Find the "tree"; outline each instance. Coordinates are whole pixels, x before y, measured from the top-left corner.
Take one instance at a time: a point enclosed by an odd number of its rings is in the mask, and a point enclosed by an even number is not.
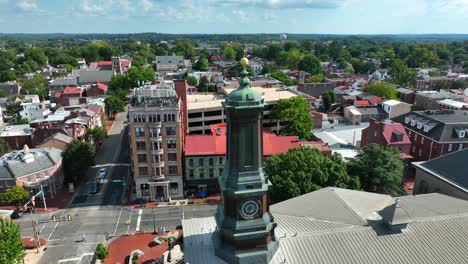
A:
[[[8,189],[3,193],[0,196],[0,200],[1,200],[9,204],[14,204],[18,209],[22,204],[24,202],[29,198],[29,193],[23,187],[19,186],[15,186]]]
[[[21,92],[25,94],[37,94],[45,89],[48,90],[45,86],[46,81],[47,83],[47,79],[41,75],[37,74],[39,75],[35,75],[31,78],[26,80],[22,83],[22,87]]]
[[[210,81],[209,81],[207,76],[202,76],[200,79],[198,86],[200,92],[208,92],[209,88]]]
[[[10,70],[0,71],[0,83],[3,82],[12,81],[16,79],[16,75],[15,71]]]
[[[3,218],[0,218],[0,263],[5,264],[14,264],[23,263],[23,259],[26,255],[24,251],[21,235],[21,231],[19,225],[14,223],[13,222]]]
[[[193,69],[199,71],[206,71],[208,67],[208,60],[205,55],[201,55],[196,63],[194,64]]]
[[[183,56],[188,59],[192,60],[194,59],[195,53],[193,45],[191,41],[187,40],[176,40],[176,48],[175,48],[177,56],[178,55]]]
[[[452,85],[452,89],[465,89],[468,85],[468,84],[465,80],[461,79],[460,80],[456,80]]]
[[[66,146],[66,148],[62,155],[63,155],[63,163],[64,171],[66,182],[71,182],[78,183],[81,179],[86,173],[87,169],[94,164],[94,159],[96,151],[95,146],[88,142],[83,142],[76,140],[74,140]]]
[[[107,136],[107,132],[105,128],[101,127],[95,127],[97,128],[92,128],[87,130],[88,135],[93,141],[94,142],[102,142]]]
[[[334,91],[335,90],[329,90],[322,93],[323,107],[324,112],[328,112],[330,109],[332,104],[335,103],[336,99],[336,95]]]
[[[123,77],[128,79],[127,80],[123,80],[124,83],[127,82],[127,85],[130,85],[130,88],[138,87],[140,84],[154,81],[156,76],[154,70],[150,67],[131,67],[128,71],[127,75]]]
[[[288,51],[287,55],[287,59],[288,67],[291,69],[297,69],[298,67],[299,62],[304,58],[304,56],[299,50],[295,49],[292,49]]]
[[[236,64],[236,65],[230,68],[229,67],[228,74],[231,77],[239,77],[241,72],[243,71],[243,66],[239,64]],[[248,73],[248,76],[253,76],[253,70],[249,64],[248,66],[247,64],[246,69]]]
[[[359,182],[358,177],[350,177],[346,170],[346,166],[339,155],[327,156],[323,155],[316,149],[304,147],[291,149],[286,153],[271,156],[265,160],[265,172],[269,177],[273,185],[271,198],[274,203],[279,202],[329,186],[353,189],[359,189]]]
[[[35,62],[40,66],[45,66],[47,63],[47,58],[44,53],[44,51],[40,48],[27,48],[24,53],[24,57],[26,61],[31,60]]]
[[[236,57],[236,52],[232,47],[228,46],[226,47],[225,47],[222,53],[223,59],[226,61],[234,61]]]
[[[282,82],[284,85],[289,86],[293,85],[293,82],[289,76],[285,73],[280,71],[278,71],[271,73],[270,76],[275,79]]]
[[[401,187],[404,166],[397,149],[392,147],[385,147],[375,144],[370,144],[360,149],[358,154],[355,159],[351,160],[348,164],[348,174],[359,176],[361,185],[364,191],[373,192],[395,196],[401,195],[400,185]]]
[[[378,81],[379,82],[372,82],[367,85],[366,90],[369,93],[376,96],[383,97],[387,99],[396,99],[397,97],[397,92],[396,88],[391,86],[387,83]]]
[[[12,150],[11,149],[7,142],[2,138],[0,138],[0,157],[7,153],[8,153]]]
[[[322,68],[320,62],[320,60],[315,56],[311,54],[307,54],[309,55],[305,55],[303,59],[300,61],[298,66],[300,71],[301,70],[306,71],[312,75],[321,74],[322,72]]]
[[[407,67],[406,63],[401,60],[398,59],[393,61],[392,65],[389,73],[393,81],[397,84],[404,86],[406,86],[410,84],[416,76],[416,72],[412,70]]]
[[[105,245],[103,243],[99,243],[96,249],[96,253],[95,253],[97,258],[101,260],[104,260],[109,254],[109,252]]]
[[[192,76],[188,76],[185,78],[188,84],[189,85],[193,86],[197,86],[198,85],[198,81],[196,77]]]
[[[120,98],[116,96],[109,96],[111,97],[107,97],[104,102],[108,113],[108,115],[113,114],[120,112],[123,112],[125,109],[125,105],[124,101]]]
[[[286,121],[286,126],[281,129],[280,133],[286,135],[295,135],[300,138],[308,140],[312,138],[312,133],[311,131],[313,126],[308,103],[307,100],[300,96],[296,96],[288,99],[280,99],[277,104],[273,106],[271,113],[271,118],[277,120]]]
[[[433,86],[432,89],[436,91],[444,90],[448,89],[448,81],[446,80],[438,80],[436,81],[435,81]]]
[[[324,75],[322,74],[316,74],[318,75],[313,75],[305,80],[304,82],[307,83],[321,83],[326,81],[324,80],[326,80]]]

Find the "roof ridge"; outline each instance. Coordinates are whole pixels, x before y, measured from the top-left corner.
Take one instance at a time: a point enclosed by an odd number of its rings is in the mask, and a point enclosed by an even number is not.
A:
[[[338,200],[350,210],[352,211],[352,215],[353,214],[363,223],[368,224],[366,220],[361,217],[351,206],[336,193],[335,190],[337,187],[328,187],[325,189],[330,189],[330,190]],[[337,188],[339,189],[341,189],[341,188]],[[344,189],[347,190],[349,189]],[[352,189],[351,191],[353,191]]]

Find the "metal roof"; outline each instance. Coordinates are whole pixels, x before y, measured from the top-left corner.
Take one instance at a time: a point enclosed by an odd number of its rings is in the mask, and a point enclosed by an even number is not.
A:
[[[405,222],[408,222],[407,228],[397,233],[391,230],[383,224],[377,212],[394,204],[395,200],[391,196],[334,188],[326,188],[270,206],[271,211],[278,225],[274,234],[279,243],[279,248],[270,263],[279,264],[289,263],[300,264],[397,264],[438,264],[442,263],[459,264],[466,264],[468,257],[468,202],[463,200],[438,194],[398,197],[400,209],[405,212]],[[183,219],[185,259],[187,263],[196,264],[226,263],[215,256],[214,243],[217,243],[216,221],[214,217]]]

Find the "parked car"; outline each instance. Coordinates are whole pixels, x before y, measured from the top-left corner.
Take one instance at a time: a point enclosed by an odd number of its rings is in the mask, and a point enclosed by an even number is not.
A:
[[[107,173],[107,168],[100,168],[98,172],[98,176],[97,174],[98,178],[99,178],[101,179],[105,177]]]

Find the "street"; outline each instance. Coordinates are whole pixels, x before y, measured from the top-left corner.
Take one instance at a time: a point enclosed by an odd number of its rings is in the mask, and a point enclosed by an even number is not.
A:
[[[131,234],[137,232],[152,232],[155,226],[157,231],[160,227],[164,227],[168,230],[175,230],[181,223],[182,214],[186,218],[194,218],[212,216],[215,214],[217,205],[187,205],[183,206],[177,206],[159,207],[154,209],[155,220],[153,222],[153,209],[141,208],[132,208],[113,206],[90,206],[73,208],[61,210],[53,213],[36,215],[32,216],[39,222],[37,228],[41,236],[49,241],[45,252],[38,263],[90,263],[97,244],[115,236],[119,236]],[[23,236],[32,236],[33,232],[31,215],[25,215],[14,222],[21,224]],[[56,215],[58,219],[63,218],[64,221],[56,222],[52,222],[52,215]],[[66,214],[71,214],[72,220],[66,221]],[[80,242],[83,234],[85,235],[86,241]]]

